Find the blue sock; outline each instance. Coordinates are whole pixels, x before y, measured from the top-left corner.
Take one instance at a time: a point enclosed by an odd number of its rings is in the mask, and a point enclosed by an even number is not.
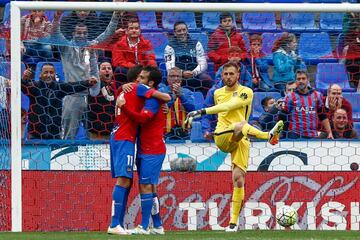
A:
[[[110,227],[115,227],[120,224],[119,220],[121,215],[124,216],[125,208],[127,206],[124,206],[124,197],[125,199],[127,189],[117,185],[115,185],[112,196],[112,202],[113,200],[112,207],[112,214],[111,223]]]
[[[151,212],[153,201],[152,193],[148,194],[140,194],[141,199],[141,203],[142,217],[141,226],[145,229],[147,229],[148,228]]]
[[[120,226],[124,227],[124,219],[126,211],[127,204],[128,200],[128,197],[130,192],[130,188],[126,188],[125,190],[126,190],[123,201],[124,210],[120,212],[122,213],[120,214],[119,218],[119,222]]]
[[[157,227],[155,228],[162,226],[162,223],[160,215],[160,206],[159,199],[157,197],[157,193],[153,193],[153,202],[152,215],[151,215],[154,227]]]

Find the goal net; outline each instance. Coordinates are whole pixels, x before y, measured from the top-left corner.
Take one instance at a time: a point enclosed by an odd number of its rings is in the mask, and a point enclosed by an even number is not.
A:
[[[298,211],[299,218],[293,229],[359,230],[360,218],[359,177],[358,170],[360,145],[357,139],[360,119],[360,6],[355,3],[318,4],[314,3],[279,4],[245,3],[140,3],[11,2],[11,24],[9,14],[4,14],[1,28],[0,117],[1,144],[0,149],[0,195],[3,200],[0,206],[0,231],[105,231],[111,220],[111,192],[116,180],[111,178],[109,137],[114,125],[116,88],[137,80],[136,65],[159,67],[163,76],[158,90],[169,94],[172,99],[167,105],[164,132],[167,150],[158,185],[161,217],[166,230],[222,230],[229,223],[232,188],[230,155],[219,150],[213,140],[217,118],[210,115],[194,122],[191,130],[184,128],[186,113],[215,105],[214,92],[228,84],[223,74],[223,65],[230,61],[239,65],[239,83],[254,90],[249,123],[264,131],[269,131],[279,119],[284,119],[286,130],[278,146],[252,138],[246,176],[245,197],[239,220],[240,229],[279,229],[275,219],[276,209],[289,204]],[[139,223],[141,211],[137,175],[126,207],[125,226],[132,229]],[[4,11],[10,11],[8,4]],[[10,129],[10,110],[12,117]]]

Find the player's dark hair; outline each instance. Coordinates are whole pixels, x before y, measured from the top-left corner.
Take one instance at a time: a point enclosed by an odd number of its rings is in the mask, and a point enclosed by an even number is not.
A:
[[[266,97],[261,100],[261,104],[263,108],[267,107],[268,102],[272,99],[274,99],[274,97],[270,96],[268,96]]]
[[[224,19],[229,18],[231,18],[234,22],[234,19],[233,19],[231,14],[228,12],[224,12],[220,14],[220,24]]]
[[[128,70],[127,75],[127,81],[130,82],[134,82],[137,78],[140,73],[143,69],[143,66],[141,65],[137,65],[133,67]]]
[[[150,73],[149,74],[148,80],[150,81],[153,81],[154,83],[153,87],[156,89],[157,89],[158,85],[161,83],[162,79],[162,75],[160,70],[156,67],[151,66],[147,66],[142,69],[142,70]]]
[[[229,61],[230,62],[228,62],[223,65],[223,69],[231,67],[234,67],[239,73],[239,65],[237,63]]]

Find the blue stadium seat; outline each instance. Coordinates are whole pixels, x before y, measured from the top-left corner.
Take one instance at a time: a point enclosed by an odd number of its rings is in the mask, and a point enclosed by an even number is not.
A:
[[[6,78],[10,79],[11,71],[10,65],[11,66],[10,62],[2,61],[0,61],[0,76],[2,76]],[[22,61],[21,66],[21,76],[24,71],[25,71],[26,67],[24,63]]]
[[[353,116],[353,120],[356,121],[360,121],[360,93],[354,92],[355,93],[344,92],[343,94],[344,98],[350,102],[352,106]],[[360,132],[358,132],[359,133],[360,135]]]
[[[325,93],[330,84],[336,83],[337,84],[341,86],[344,92],[351,92],[355,90],[356,89],[351,88],[349,84],[348,73],[347,73],[345,65],[341,63],[320,63],[317,65],[317,69],[315,83],[315,87],[316,89],[321,91],[321,92]]]
[[[190,134],[190,140],[193,142],[199,142],[204,141],[204,140],[201,127],[201,122],[197,121],[196,121],[192,123],[192,126]]]
[[[191,39],[198,40],[202,45],[206,53],[208,50],[208,42],[209,40],[207,34],[203,32],[199,33],[189,33],[189,34],[191,38]]]
[[[140,21],[141,30],[144,31],[160,31],[160,29],[157,25],[156,14],[154,11],[148,11],[146,12],[138,12],[137,15]]]
[[[44,64],[46,63],[50,63],[54,65],[57,76],[59,78],[59,82],[61,82],[65,81],[64,73],[63,71],[63,67],[61,62],[38,62],[36,66],[35,75],[35,80],[38,81],[41,73],[41,69]]]
[[[320,30],[333,31],[341,31],[342,29],[343,20],[344,14],[342,13],[320,13]]]
[[[5,25],[9,25],[10,23],[10,3],[6,3],[4,8],[3,15],[2,24]]]
[[[213,82],[214,84],[215,82],[215,74],[216,74],[215,70],[215,66],[213,62],[208,61],[208,66],[207,71],[211,78]]]
[[[254,96],[252,106],[252,119],[257,120],[262,113],[264,113],[263,106],[262,108],[261,102],[265,97],[270,96],[274,97],[276,100],[280,98],[281,96],[279,92],[254,92]]]
[[[143,33],[144,38],[150,40],[153,46],[157,61],[158,60],[163,60],[164,58],[164,50],[166,46],[168,43],[168,36],[161,32],[152,32],[150,33]]]
[[[6,39],[0,38],[0,56],[6,57],[5,56],[7,55],[6,44]]]
[[[202,93],[200,92],[194,92],[195,106],[195,110],[197,110],[203,108],[204,102],[204,97]]]
[[[194,12],[163,12],[162,17],[162,22],[164,30],[173,31],[174,25],[175,22],[181,21],[185,22],[187,25],[189,30],[193,30],[197,29]]]
[[[275,18],[275,13],[256,13],[250,12],[252,13],[243,13],[242,17],[242,21],[243,29],[245,30],[266,31],[277,30]]]
[[[299,44],[298,48],[300,57],[304,59],[306,63],[315,64],[321,62],[337,62],[333,55],[331,41],[328,33],[324,32],[319,33],[303,33],[300,35]]]
[[[243,40],[245,44],[246,49],[250,49],[250,45],[249,34],[248,32],[242,32],[241,34],[243,38]]]
[[[306,1],[304,0],[268,0],[268,2],[273,3],[303,3]]]
[[[339,3],[343,2],[343,0],[306,0],[310,3]]]
[[[167,73],[166,66],[165,62],[160,62],[159,65],[159,70],[161,71],[162,77],[162,83],[166,85],[168,85],[167,80]]]
[[[343,51],[345,46],[344,35],[345,34],[341,33],[337,36],[336,43],[336,54],[337,58],[341,58],[345,57],[343,55]]]
[[[357,132],[359,137],[360,135],[360,122],[354,122],[354,128]]]
[[[272,52],[273,45],[274,43],[283,33],[279,32],[281,33],[263,33],[262,36],[263,39],[262,44],[262,51],[267,55],[271,56]]]
[[[221,12],[203,12],[202,17],[202,25],[204,30],[209,31],[213,31],[219,26],[220,22],[220,18]],[[231,13],[233,20],[234,26],[236,22],[236,18],[234,13]]]
[[[291,31],[311,31],[318,30],[318,29],[315,25],[315,15],[312,13],[282,13],[281,16],[281,21],[282,27],[284,30]]]

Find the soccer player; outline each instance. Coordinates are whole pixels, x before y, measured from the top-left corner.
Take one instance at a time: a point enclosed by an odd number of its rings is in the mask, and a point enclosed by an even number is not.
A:
[[[233,194],[232,199],[232,211],[229,225],[224,231],[233,232],[237,231],[237,222],[243,200],[245,195],[244,191],[245,175],[247,170],[250,144],[249,137],[253,136],[260,139],[266,139],[273,145],[278,143],[280,134],[283,127],[283,122],[279,121],[270,132],[263,132],[248,124],[253,96],[253,92],[250,88],[243,86],[238,83],[239,73],[238,67],[236,63],[229,62],[223,67],[222,78],[225,86],[216,90],[214,96],[215,106],[194,111],[189,113],[187,117],[187,125],[191,126],[192,120],[206,114],[218,114],[218,122],[215,130],[214,137],[215,143],[221,151],[231,153],[232,165]]]
[[[139,113],[130,108],[125,99],[119,99],[118,106],[122,106],[121,111],[135,122],[141,124],[138,143],[136,163],[139,177],[139,183],[141,202],[142,217],[141,224],[131,231],[132,234],[164,234],[164,227],[163,229],[159,211],[159,201],[157,197],[156,189],[162,165],[166,152],[166,148],[163,137],[165,126],[165,115],[161,108],[161,104],[156,98],[150,98],[145,101],[144,109]],[[143,69],[139,76],[140,83],[144,84],[156,90],[162,79],[161,72],[155,67],[148,66]],[[150,229],[148,228],[149,224],[150,214],[152,217],[154,228]]]
[[[115,123],[117,124],[112,131],[110,139],[111,167],[112,177],[117,178],[112,197],[112,214],[111,223],[107,231],[109,234],[124,235],[130,234],[123,228],[123,222],[127,201],[133,178],[133,170],[135,146],[138,124],[131,119],[128,115],[122,113],[120,108],[116,108],[116,114]],[[166,102],[170,100],[170,96],[150,88],[142,84],[137,84],[133,86],[134,90],[127,93],[121,93],[117,99],[117,104],[120,99],[124,98],[126,102],[131,102],[128,107],[132,111],[140,112],[144,105],[145,98],[154,97]],[[150,73],[149,81],[152,81]]]

